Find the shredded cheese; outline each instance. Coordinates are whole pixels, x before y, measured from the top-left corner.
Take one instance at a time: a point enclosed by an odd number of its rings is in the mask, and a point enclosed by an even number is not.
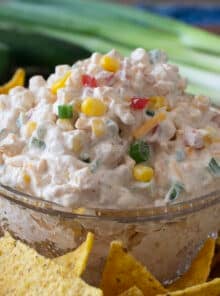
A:
[[[133,136],[137,139],[141,138],[143,136],[153,129],[155,127],[161,122],[166,119],[166,114],[163,112],[159,112],[161,113],[158,113],[153,117],[145,122],[142,126],[138,127],[137,129],[133,131]]]

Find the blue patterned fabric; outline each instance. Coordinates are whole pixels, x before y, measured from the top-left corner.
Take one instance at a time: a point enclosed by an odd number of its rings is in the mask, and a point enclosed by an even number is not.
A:
[[[139,4],[138,7],[140,7],[144,9],[148,9],[148,10],[165,16],[169,16],[188,23],[196,25],[201,25],[205,26],[207,25],[220,26],[220,5],[205,5],[201,6],[187,5],[180,6],[182,5],[161,5],[157,6],[151,5],[145,5]]]

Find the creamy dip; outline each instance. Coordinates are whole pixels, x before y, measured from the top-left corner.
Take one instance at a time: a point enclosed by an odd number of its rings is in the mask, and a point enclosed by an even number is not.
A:
[[[185,93],[186,81],[180,75],[176,66],[168,64],[166,56],[163,52],[157,50],[149,52],[139,48],[133,51],[129,57],[124,57],[114,50],[104,55],[95,52],[89,59],[75,63],[72,67],[67,65],[57,66],[54,73],[46,80],[39,75],[30,79],[29,88],[17,87],[11,90],[8,95],[0,95],[0,182],[24,192],[65,206],[113,208],[122,208],[145,207],[189,199],[217,188],[217,177],[220,173],[218,162],[220,150],[220,116],[217,110],[211,107],[208,98],[203,96],[191,96]]]

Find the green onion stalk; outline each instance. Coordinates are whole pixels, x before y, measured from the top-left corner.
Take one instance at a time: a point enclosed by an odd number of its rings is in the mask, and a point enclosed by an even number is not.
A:
[[[167,52],[172,62],[180,66],[180,71],[182,75],[188,77],[190,83],[188,90],[198,94],[204,93],[210,95],[216,105],[220,105],[220,61],[219,57],[220,53],[220,38],[217,36],[174,20],[166,18],[132,7],[95,0],[62,0],[64,1],[52,0],[48,1],[44,0],[15,0],[1,5],[0,16],[0,37],[1,35],[1,30],[19,30],[27,32],[29,34],[39,34],[48,38],[52,38],[72,45],[76,45],[89,52],[98,51],[102,53],[106,52],[113,48],[126,55],[130,53],[135,47],[142,47],[148,50],[156,48],[161,49]]]

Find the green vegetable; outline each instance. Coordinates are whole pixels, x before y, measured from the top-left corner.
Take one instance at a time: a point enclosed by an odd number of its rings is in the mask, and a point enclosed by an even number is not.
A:
[[[37,148],[42,149],[42,150],[46,148],[46,146],[45,142],[35,137],[33,137],[31,141],[31,145],[32,145]]]
[[[174,20],[170,18],[164,17],[145,11],[129,6],[122,5],[118,4],[110,3],[106,1],[76,0],[65,0],[61,1],[57,0],[50,0],[50,4],[56,7],[62,8],[64,7],[70,10],[77,10],[82,14],[89,11],[94,16],[101,16],[105,19],[111,17],[117,20],[120,19],[124,22],[133,23],[141,25],[146,28],[153,28],[159,32],[175,36],[179,41],[181,43],[188,47],[192,48],[201,49],[205,52],[209,52],[219,54],[220,52],[220,38],[213,34],[207,33],[207,32],[193,27],[184,23]],[[22,0],[22,2],[27,1],[25,2],[35,3],[48,4],[48,0]]]
[[[176,155],[176,160],[179,162],[184,161],[185,157],[186,157],[185,152],[184,150],[180,149],[181,150],[176,150],[175,157]]]
[[[136,141],[130,145],[129,155],[137,162],[135,163],[145,162],[143,161],[148,161],[150,157],[150,148],[148,144],[146,142],[139,140],[140,141]]]
[[[149,116],[153,117],[155,114],[156,113],[152,110],[146,110],[146,114]]]
[[[220,61],[217,57],[209,55],[205,53],[198,52],[184,46],[178,41],[176,35],[168,34],[164,31],[162,35],[156,28],[146,28],[135,23],[130,23],[127,21],[123,21],[112,16],[106,18],[101,14],[96,12],[96,16],[90,14],[95,11],[71,9],[59,6],[26,3],[9,2],[1,5],[0,16],[4,21],[10,18],[10,22],[16,21],[17,24],[27,24],[31,30],[31,27],[39,28],[39,25],[43,27],[70,32],[74,32],[89,33],[119,43],[130,48],[139,47],[141,46],[147,49],[158,48],[162,47],[174,61],[178,61],[190,64],[217,72],[220,70]]]
[[[73,106],[71,105],[59,105],[58,108],[58,117],[61,119],[65,119],[72,118],[73,116]]]
[[[220,175],[220,166],[216,160],[215,158],[211,158],[211,160],[209,162],[208,166],[210,171],[214,176],[219,177]]]
[[[39,34],[48,38],[52,38],[71,45],[77,45],[92,52],[95,51],[106,52],[113,48],[119,51],[123,54],[127,54],[136,47],[143,47],[148,50],[155,48],[160,48],[166,51],[173,62],[177,63],[180,67],[181,72],[184,76],[189,77],[190,85],[188,89],[190,92],[195,91],[198,95],[203,93],[213,96],[212,100],[216,105],[220,105],[219,77],[220,69],[220,37],[168,18],[161,17],[157,15],[131,7],[107,2],[91,0],[65,0],[61,1],[57,0],[19,0],[15,0],[1,5],[0,14],[0,28],[10,26],[19,30],[25,30],[30,34],[36,35]],[[157,58],[157,53],[154,57],[151,52],[152,57]],[[37,46],[33,46],[36,51]],[[16,47],[17,41],[14,42]]]
[[[173,184],[166,195],[165,198],[166,201],[173,201],[178,198],[178,197],[180,194],[184,189],[184,185],[181,183],[177,182]]]

